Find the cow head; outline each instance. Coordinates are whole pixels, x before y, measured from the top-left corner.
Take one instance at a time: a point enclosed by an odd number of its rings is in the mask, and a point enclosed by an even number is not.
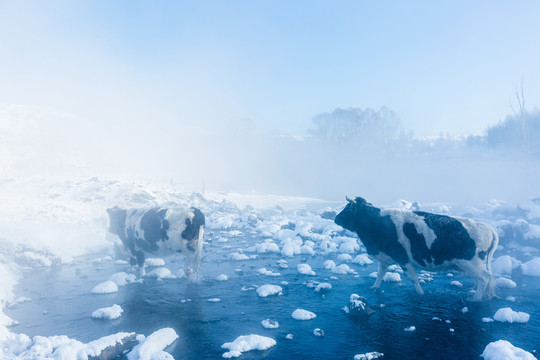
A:
[[[338,214],[334,220],[336,224],[341,226],[346,229],[352,231],[357,232],[358,228],[363,222],[367,217],[368,212],[373,208],[372,204],[367,202],[366,200],[360,197],[357,197],[353,200],[346,197],[348,203],[342,211]]]
[[[107,212],[109,215],[110,222],[109,227],[109,232],[118,235],[122,240],[125,236],[125,226],[127,211],[116,206],[115,207],[107,209]]]

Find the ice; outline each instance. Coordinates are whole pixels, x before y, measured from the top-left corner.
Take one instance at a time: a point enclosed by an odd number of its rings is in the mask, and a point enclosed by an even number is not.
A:
[[[286,242],[283,246],[281,252],[282,256],[290,257],[294,257],[296,255],[301,254],[301,246],[296,242],[291,240],[291,241]]]
[[[406,328],[403,330],[409,332],[414,332],[416,329],[416,327],[414,326],[410,326]]]
[[[118,292],[118,287],[116,283],[110,280],[109,280],[96,285],[91,291],[91,293],[100,294],[106,294],[111,293]]]
[[[524,275],[533,276],[540,276],[540,257],[537,257],[533,259],[522,264],[522,268],[523,272]]]
[[[312,270],[312,269],[310,265],[306,264],[298,264],[297,266],[297,270],[299,274],[314,276],[317,274]]]
[[[348,262],[352,261],[352,256],[350,254],[346,253],[342,254],[340,254],[337,256],[337,260],[340,262]]]
[[[124,286],[128,284],[132,283],[136,281],[136,276],[133,274],[128,274],[124,272],[120,272],[113,274],[109,279],[109,280],[114,282],[117,286]]]
[[[147,337],[142,339],[139,344],[134,347],[127,355],[127,360],[153,360],[158,359],[162,360],[167,359],[172,359],[171,355],[163,351],[166,347],[173,343],[178,337],[178,336],[174,329],[170,328],[164,328],[156,331]]]
[[[463,287],[463,284],[460,282],[456,280],[454,280],[450,282],[450,285],[453,286],[461,288]]]
[[[516,288],[516,283],[512,280],[504,277],[500,277],[495,280],[495,286],[499,288],[507,288],[509,289]]]
[[[481,356],[486,360],[536,360],[536,358],[530,353],[520,348],[514,346],[509,342],[505,340],[500,340],[493,342],[489,343],[485,348]]]
[[[274,285],[266,284],[259,287],[258,287],[256,291],[259,297],[265,297],[275,295],[279,295],[282,293],[282,289],[280,286]]]
[[[163,266],[165,265],[165,261],[161,258],[147,258],[145,261],[145,265],[151,267],[156,267]]]
[[[217,281],[227,281],[229,279],[227,275],[223,274],[219,274],[221,275],[217,275],[216,278]]]
[[[260,254],[267,253],[279,253],[280,251],[278,245],[271,240],[269,239],[264,242],[265,243],[260,243],[252,247],[245,249],[245,251],[250,252],[255,252]]]
[[[299,309],[294,310],[292,314],[291,315],[292,318],[296,320],[310,320],[316,317],[316,314],[307,310],[302,309],[298,308]]]
[[[207,300],[209,301],[207,302],[214,302],[212,303],[221,302],[221,299],[219,298],[211,298]]]
[[[307,245],[302,245],[300,249],[301,253],[301,254],[305,254],[313,256],[315,255],[315,252],[311,246]]]
[[[494,322],[494,319],[487,317],[483,317],[482,319],[482,323],[483,322],[487,323]]]
[[[345,275],[346,274],[350,273],[354,273],[354,269],[353,271],[347,264],[341,264],[341,265],[334,267],[331,271],[332,273]],[[397,274],[398,276],[400,275],[398,274]]]
[[[154,277],[158,279],[172,279],[176,278],[176,276],[172,274],[170,270],[166,268],[157,268],[153,270],[146,274],[147,277]]]
[[[354,360],[371,360],[379,358],[384,356],[384,354],[379,352],[368,352],[370,353],[361,354],[357,354],[354,356]]]
[[[221,346],[224,349],[230,350],[222,355],[224,359],[225,358],[239,357],[244,352],[255,350],[266,350],[276,345],[276,341],[273,339],[268,337],[252,334],[250,335],[244,335],[237,338],[232,342],[226,343]]]
[[[491,267],[494,274],[503,275],[508,275],[512,274],[513,269],[519,267],[521,263],[514,258],[508,255],[502,255],[504,256],[497,257],[492,263]]]
[[[323,283],[319,283],[315,288],[315,292],[325,293],[331,290],[332,289],[332,285],[331,284],[326,282],[321,282]]]
[[[93,312],[91,316],[96,319],[110,319],[108,320],[116,319],[120,317],[123,311],[123,310],[119,305],[115,304],[113,306],[104,308],[101,308]]]
[[[352,261],[352,262],[363,266],[368,265],[373,263],[373,262],[369,257],[367,254],[358,254]]]
[[[388,272],[384,275],[383,280],[383,281],[388,282],[399,282],[401,281],[401,277],[399,273],[392,272]]]
[[[230,253],[228,257],[232,260],[239,261],[249,260],[250,259],[247,255],[240,253],[232,252],[234,253]]]
[[[500,322],[519,323],[525,323],[529,321],[530,315],[526,313],[513,311],[511,308],[507,307],[508,308],[502,308],[496,311],[495,316],[494,314],[493,319]]]
[[[336,265],[334,261],[332,260],[328,260],[324,261],[323,265],[325,269],[327,269],[331,270],[336,267]]]
[[[262,320],[261,323],[264,328],[270,329],[274,329],[279,327],[279,323],[277,321],[269,319],[264,319],[266,320]]]

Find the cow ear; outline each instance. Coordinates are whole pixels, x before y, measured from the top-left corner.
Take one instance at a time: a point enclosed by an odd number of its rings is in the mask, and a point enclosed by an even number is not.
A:
[[[350,203],[355,203],[355,200],[350,199],[347,195],[346,198],[346,200]]]
[[[360,197],[356,197],[355,202],[359,204],[367,204],[367,201],[364,199]]]

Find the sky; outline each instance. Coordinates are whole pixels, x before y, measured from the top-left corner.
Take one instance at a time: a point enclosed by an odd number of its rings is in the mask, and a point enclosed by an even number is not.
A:
[[[67,114],[79,120],[102,126],[105,132],[152,132],[153,127],[179,129],[187,126],[220,128],[246,119],[267,130],[295,134],[307,133],[314,115],[341,107],[378,108],[385,106],[395,111],[404,127],[419,136],[480,133],[488,126],[503,120],[511,111],[515,90],[523,85],[527,109],[540,108],[540,3],[536,1],[202,1],[0,1],[0,103],[36,107]]]

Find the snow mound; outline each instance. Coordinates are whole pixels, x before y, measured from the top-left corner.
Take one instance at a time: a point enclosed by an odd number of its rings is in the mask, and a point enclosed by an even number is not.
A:
[[[249,335],[244,335],[237,338],[232,342],[226,343],[221,346],[224,349],[230,350],[222,355],[223,358],[228,358],[237,357],[241,356],[243,352],[255,350],[266,350],[276,345],[276,341],[271,338],[253,334]]]
[[[170,270],[166,268],[156,268],[145,275],[149,277],[154,277],[158,279],[171,279],[176,278],[176,276],[172,274]]]
[[[315,292],[325,293],[331,290],[332,289],[332,285],[331,284],[326,282],[321,282],[323,283],[319,283],[315,288]]]
[[[353,271],[347,264],[342,264],[340,265],[335,267],[330,271],[333,273],[338,274],[345,275],[349,273],[354,273],[354,269]],[[398,274],[397,274],[398,276],[400,275]]]
[[[113,274],[109,279],[109,280],[114,282],[117,286],[124,286],[128,284],[132,283],[136,281],[136,276],[133,274],[128,274],[124,272],[120,272]]]
[[[401,282],[401,277],[399,273],[392,272],[388,272],[384,275],[383,280],[383,281],[388,282]]]
[[[496,321],[502,322],[517,323],[525,323],[529,321],[530,315],[524,312],[517,312],[512,310],[512,309],[508,307],[506,308],[502,308],[498,310],[492,318]]]
[[[91,293],[100,294],[106,294],[111,293],[118,292],[118,287],[116,283],[110,280],[109,280],[96,285],[91,291]]]
[[[266,320],[262,320],[261,323],[264,328],[270,329],[274,329],[279,327],[279,323],[277,321],[269,319],[264,319]]]
[[[127,355],[127,360],[158,360],[173,359],[171,355],[163,351],[163,349],[173,343],[178,337],[174,329],[170,328],[163,328],[153,333],[145,338],[141,336],[140,343],[133,348]]]
[[[316,317],[316,314],[312,312],[302,309],[295,309],[291,315],[292,318],[296,320],[308,320],[312,319]]]
[[[537,257],[523,264],[522,265],[523,274],[525,275],[532,276],[540,276],[540,257]]]
[[[414,326],[410,326],[406,328],[403,330],[409,332],[414,332],[416,329],[416,327]]]
[[[266,284],[259,287],[258,287],[256,291],[259,297],[265,297],[275,295],[280,295],[282,291],[282,287],[275,285]]]
[[[373,263],[373,262],[369,257],[367,254],[358,254],[352,261],[352,262],[363,266],[368,265]]]
[[[516,284],[513,280],[503,277],[498,277],[495,282],[495,286],[498,288],[507,288],[509,289],[516,288],[517,285]]]
[[[456,280],[454,280],[450,282],[450,285],[453,286],[461,288],[463,287],[463,284],[460,282]]]
[[[93,312],[91,316],[96,319],[107,319],[111,320],[116,319],[120,317],[123,311],[123,310],[119,305],[115,304],[113,306],[109,307],[101,308]]]
[[[379,358],[384,356],[384,354],[379,352],[371,352],[363,354],[358,354],[354,356],[354,360],[371,360]]]
[[[499,275],[510,275],[512,272],[512,270],[520,266],[521,262],[508,255],[504,255],[497,258],[493,261],[491,265],[493,273]]]
[[[229,257],[229,259],[237,261],[243,261],[251,259],[246,255],[241,253],[232,252],[234,253],[230,253],[228,257]]]
[[[221,275],[216,276],[216,280],[219,281],[227,281],[229,279],[227,275],[223,274],[219,274]]]
[[[165,265],[165,261],[161,258],[147,258],[145,261],[145,265],[151,267],[156,267],[163,266]]]
[[[298,273],[306,275],[315,276],[316,274],[308,264],[299,264],[298,263],[297,268]]]
[[[485,348],[481,356],[486,360],[535,360],[536,358],[530,353],[520,348],[514,346],[509,342],[505,340],[500,340],[493,342],[489,343]]]
[[[336,266],[335,262],[332,260],[326,260],[323,264],[324,268],[330,270],[334,269]]]

